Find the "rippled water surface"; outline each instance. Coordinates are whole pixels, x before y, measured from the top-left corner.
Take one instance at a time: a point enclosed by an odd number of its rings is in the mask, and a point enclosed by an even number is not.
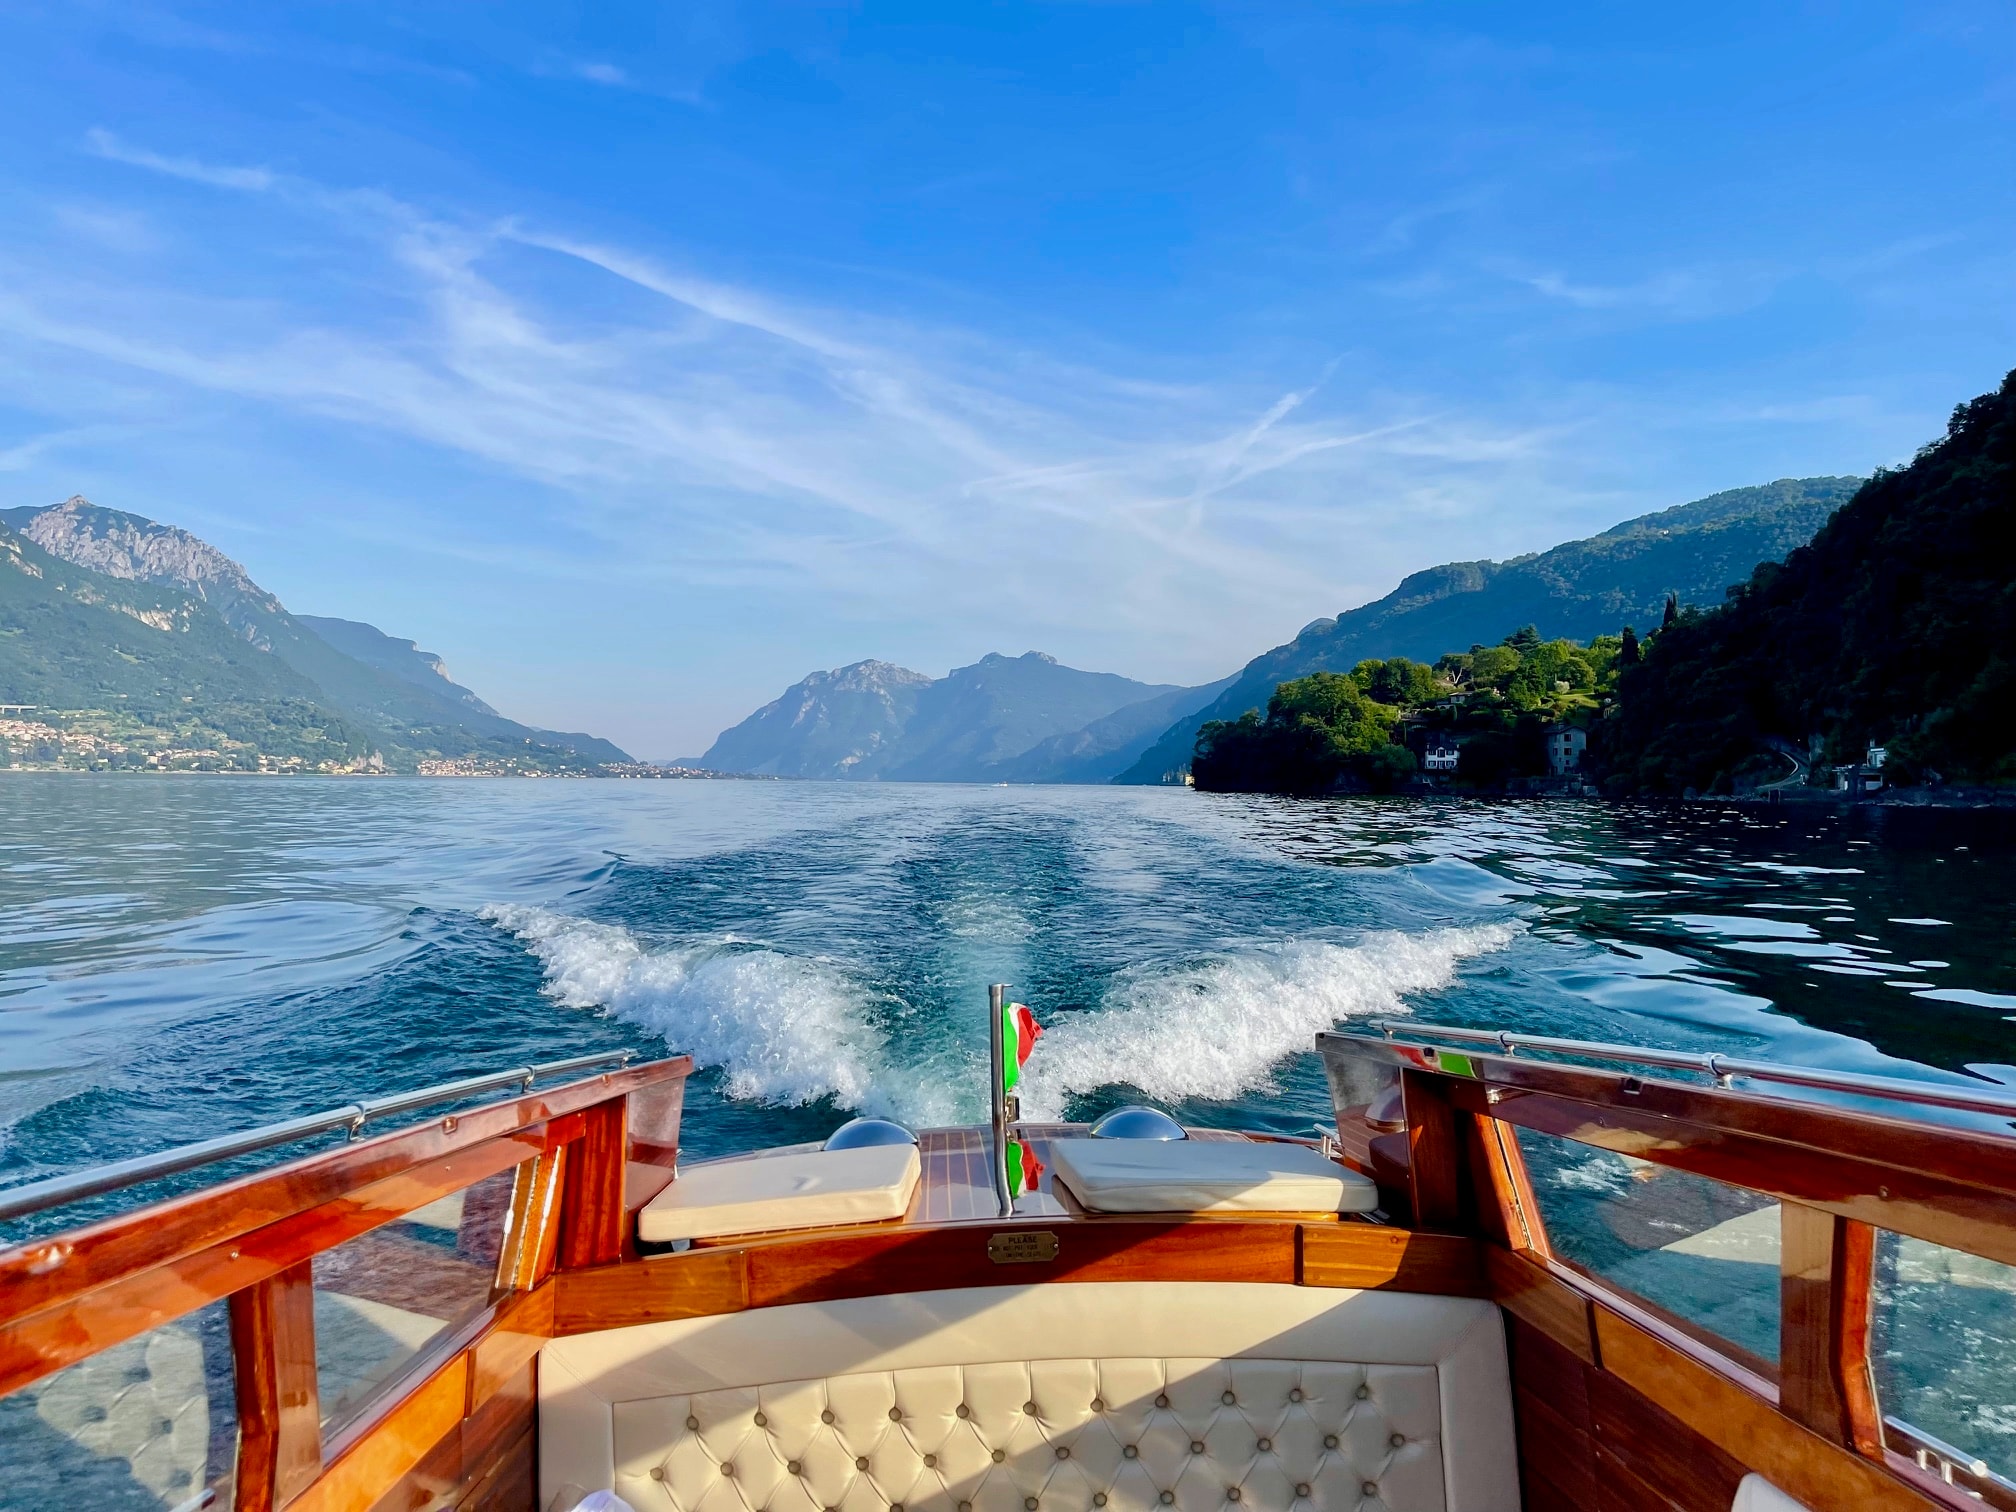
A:
[[[1327,1104],[1310,1036],[1334,1023],[1384,1014],[1744,1053],[1892,1074],[2016,1078],[2016,854],[1990,817],[1881,812],[1791,820],[1708,808],[1359,800],[1307,803],[1162,790],[856,786],[768,783],[185,779],[7,776],[0,796],[0,1181],[19,1180],[465,1073],[613,1046],[691,1052],[705,1069],[688,1100],[687,1148],[707,1154],[820,1136],[856,1108],[932,1123],[980,1114],[985,984],[1007,980],[1049,1025],[1026,1084],[1033,1110],[1081,1115],[1146,1095],[1194,1122],[1308,1131]]]

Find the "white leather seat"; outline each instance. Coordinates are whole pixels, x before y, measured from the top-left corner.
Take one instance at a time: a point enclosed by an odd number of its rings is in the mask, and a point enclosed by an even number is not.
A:
[[[911,1144],[768,1156],[706,1164],[686,1170],[638,1213],[638,1240],[659,1243],[768,1231],[876,1222],[904,1217],[920,1178],[921,1164],[917,1148]]]
[[[1495,1305],[1472,1299],[1242,1283],[1061,1283],[912,1293],[770,1308],[558,1338],[544,1347],[538,1372],[541,1507],[569,1507],[588,1489],[612,1489],[642,1512],[1092,1512],[1356,1512],[1518,1512],[1518,1472],[1502,1321]]]
[[[1803,1503],[1798,1502],[1755,1472],[1746,1475],[1740,1483],[1732,1507],[1732,1512],[1810,1512]]]
[[[1377,1188],[1370,1179],[1327,1158],[1305,1145],[1272,1142],[1166,1141],[1085,1138],[1052,1140],[1049,1145],[1055,1175],[1088,1211],[1104,1213],[1182,1212],[1365,1212],[1378,1206]]]

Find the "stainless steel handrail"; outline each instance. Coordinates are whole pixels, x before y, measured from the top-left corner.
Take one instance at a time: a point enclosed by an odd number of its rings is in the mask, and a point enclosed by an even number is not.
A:
[[[248,1153],[297,1141],[319,1133],[345,1127],[353,1139],[368,1120],[515,1085],[528,1092],[536,1079],[613,1063],[625,1065],[636,1053],[628,1050],[576,1057],[474,1077],[361,1102],[98,1167],[0,1190],[0,1222]]]
[[[1946,1084],[1846,1072],[1836,1072],[1709,1053],[1679,1052],[1597,1042],[1377,1018],[1366,1025],[1391,1039],[1398,1035],[1494,1046],[1510,1056],[1521,1049],[1698,1072],[1709,1076],[1726,1088],[1735,1077],[1867,1096],[1953,1110],[2016,1117],[2016,1095],[1973,1092]]]

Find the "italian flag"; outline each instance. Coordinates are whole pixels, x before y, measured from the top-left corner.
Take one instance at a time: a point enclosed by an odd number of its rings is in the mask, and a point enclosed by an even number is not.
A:
[[[1033,1145],[1018,1139],[1011,1139],[1006,1145],[1006,1163],[1010,1197],[1018,1197],[1036,1189],[1045,1168],[1036,1156]]]
[[[1011,1002],[1003,1007],[1003,1093],[1011,1093],[1019,1082],[1021,1071],[1043,1030],[1037,1023],[1028,1006]]]

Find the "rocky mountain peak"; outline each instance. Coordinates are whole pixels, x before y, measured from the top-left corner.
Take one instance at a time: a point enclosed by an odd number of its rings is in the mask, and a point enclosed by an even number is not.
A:
[[[189,532],[129,514],[96,506],[79,494],[33,515],[21,527],[21,534],[53,556],[111,578],[173,586],[208,602],[232,628],[256,643],[263,643],[262,617],[284,612],[278,599],[255,583],[240,564]]]

